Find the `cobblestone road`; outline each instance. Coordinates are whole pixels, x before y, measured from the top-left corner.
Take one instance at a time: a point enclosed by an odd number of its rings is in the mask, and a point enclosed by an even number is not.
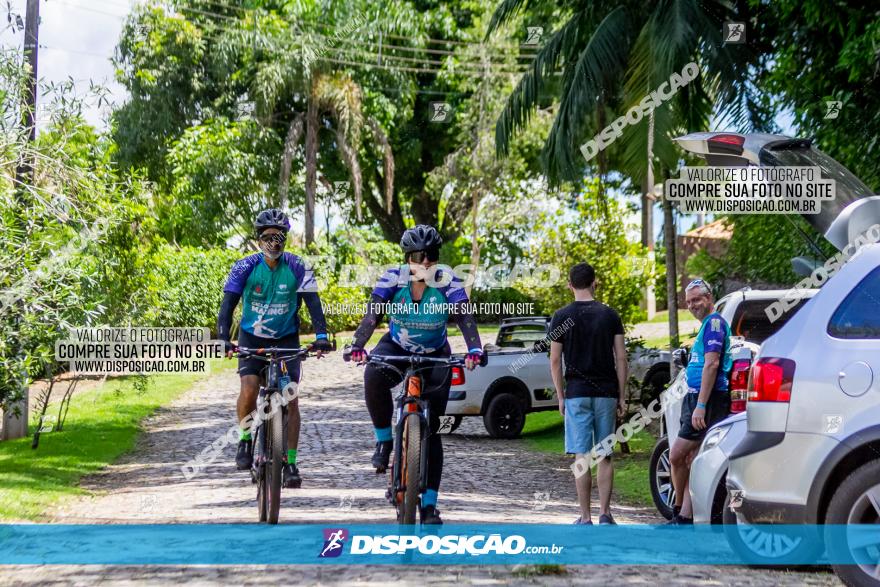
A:
[[[68,503],[50,514],[50,522],[61,523],[245,523],[256,522],[255,489],[246,474],[233,469],[234,445],[227,446],[224,454],[201,475],[187,481],[179,468],[229,428],[239,382],[234,370],[204,379],[178,400],[148,419],[135,451],[101,473],[90,477],[82,484],[94,494]],[[14,567],[0,567],[0,584],[217,584],[291,583],[295,584],[416,585],[491,584],[704,585],[840,585],[830,572],[786,572],[724,567],[662,567],[568,566],[564,575],[535,575],[533,567],[448,567],[278,566]],[[303,488],[283,494],[281,523],[395,522],[393,512],[384,499],[385,476],[377,476],[368,463],[373,449],[371,425],[363,402],[362,369],[343,363],[339,353],[329,358],[305,362],[301,401],[304,422],[298,459],[304,479]],[[489,440],[479,418],[470,418],[455,433],[445,438],[446,462],[439,503],[446,523],[570,523],[577,513],[567,457],[531,452],[522,441]],[[660,519],[653,510],[617,506],[613,512],[619,523],[658,523]],[[536,499],[536,493],[549,492],[549,500]]]

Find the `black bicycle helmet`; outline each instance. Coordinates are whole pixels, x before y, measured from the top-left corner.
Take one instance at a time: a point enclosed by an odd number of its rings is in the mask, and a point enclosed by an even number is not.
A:
[[[286,214],[279,209],[275,208],[265,210],[259,213],[254,223],[255,230],[258,235],[268,228],[275,228],[287,232],[290,230],[290,223]]]
[[[405,231],[401,239],[400,244],[403,251],[407,253],[418,251],[435,250],[439,250],[442,243],[442,239],[436,229],[432,226],[420,224]]]

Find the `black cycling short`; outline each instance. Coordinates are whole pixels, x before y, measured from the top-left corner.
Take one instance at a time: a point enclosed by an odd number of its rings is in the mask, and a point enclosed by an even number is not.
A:
[[[692,424],[692,414],[697,405],[699,397],[699,393],[687,393],[682,401],[679,437],[687,440],[702,441],[710,427],[729,416],[731,403],[729,391],[713,390],[707,402],[705,419],[707,426],[701,430],[696,430]]]
[[[249,348],[279,347],[284,348],[299,348],[299,335],[295,334],[278,339],[259,337],[241,329],[238,339],[238,346]],[[260,358],[254,357],[240,358],[238,360],[238,372],[240,376],[251,375],[260,375],[264,369],[268,366],[268,362]],[[292,381],[300,382],[300,359],[290,359],[286,361],[288,373]]]

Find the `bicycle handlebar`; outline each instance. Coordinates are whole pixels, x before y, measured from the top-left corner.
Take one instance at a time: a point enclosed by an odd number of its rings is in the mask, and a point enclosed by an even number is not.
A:
[[[252,348],[236,346],[233,350],[239,357],[253,357],[269,361],[273,356],[278,359],[283,360],[294,358],[306,358],[312,350],[312,345],[308,345],[304,347],[292,348],[274,347]]]
[[[461,357],[428,357],[421,355],[398,356],[367,354],[367,363],[389,363],[394,362],[407,363],[414,367],[434,364],[452,366],[465,366],[465,359]],[[488,357],[486,353],[482,353],[479,366],[486,366],[488,362]],[[347,349],[343,354],[343,359],[346,363],[351,361],[351,350]]]

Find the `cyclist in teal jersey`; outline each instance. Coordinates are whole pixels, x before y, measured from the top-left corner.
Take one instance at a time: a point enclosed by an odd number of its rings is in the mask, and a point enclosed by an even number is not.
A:
[[[403,356],[417,354],[433,357],[445,357],[451,355],[446,328],[450,313],[454,316],[467,344],[466,368],[470,370],[480,363],[482,351],[476,323],[468,307],[468,298],[460,278],[436,266],[442,241],[435,228],[425,225],[418,225],[403,234],[400,244],[407,264],[386,271],[373,291],[367,312],[356,331],[351,349],[352,361],[361,362],[366,358],[365,346],[388,306],[389,330],[372,351],[381,355]],[[440,418],[445,412],[451,381],[449,368],[434,368],[428,372],[423,396],[429,401],[431,414],[428,454],[426,491],[421,496],[421,522],[427,524],[442,524],[436,505],[443,465],[443,450],[439,432]],[[368,365],[364,374],[366,402],[374,428],[377,443],[371,464],[381,473],[387,468],[392,447],[392,421],[393,405],[391,389],[401,381],[400,375],[386,368]]]
[[[260,213],[254,224],[261,252],[245,257],[234,264],[224,288],[224,297],[218,317],[218,336],[225,341],[228,356],[234,347],[229,338],[233,314],[238,301],[242,300],[242,314],[238,346],[249,348],[279,347],[286,348],[299,348],[299,324],[298,311],[303,300],[307,306],[316,335],[314,346],[319,356],[333,348],[326,333],[326,324],[313,273],[299,257],[283,250],[290,226],[289,219],[280,209],[269,209]],[[238,369],[241,385],[237,406],[238,421],[242,422],[255,410],[260,384],[260,374],[266,363],[255,357],[239,358]],[[283,472],[283,485],[289,488],[300,487],[302,481],[296,462],[301,420],[297,398],[288,403],[288,450]],[[235,464],[239,470],[251,469],[253,459],[250,432],[242,426]],[[300,378],[300,364],[297,358],[285,362],[291,382],[298,383]]]

